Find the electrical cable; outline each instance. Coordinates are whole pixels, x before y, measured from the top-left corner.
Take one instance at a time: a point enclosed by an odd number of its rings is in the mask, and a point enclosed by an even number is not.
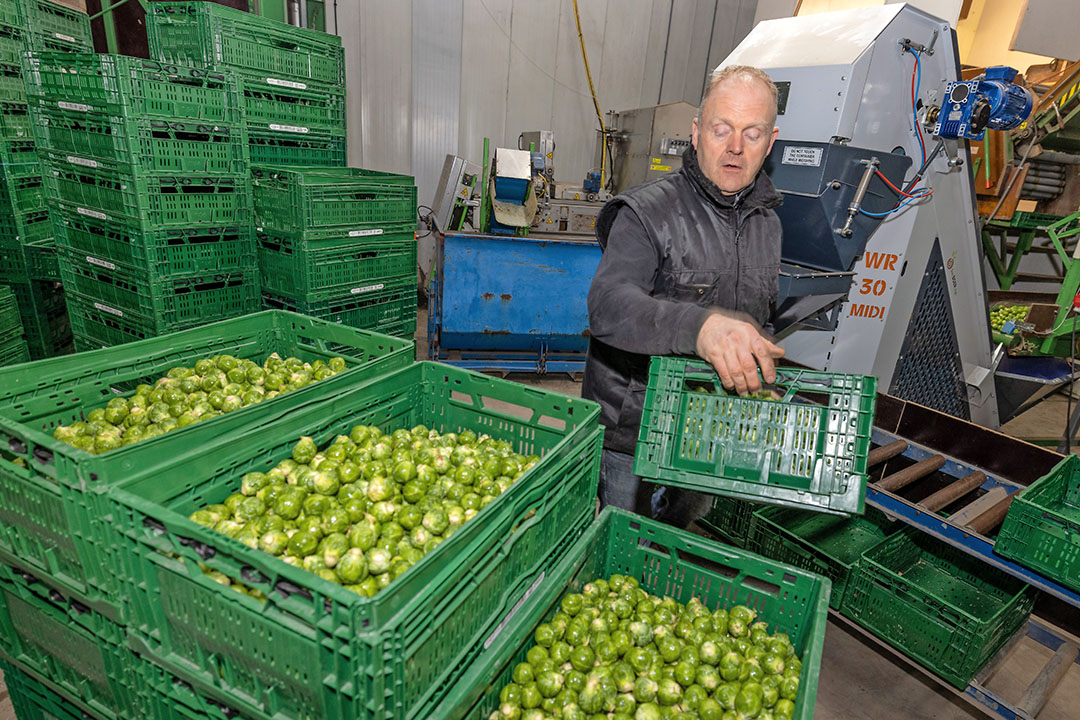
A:
[[[911,96],[913,112],[913,122],[916,132],[916,136],[920,146],[922,162],[926,162],[926,156],[925,145],[920,124],[918,118],[918,112],[917,101],[921,86],[921,64],[918,53],[910,47],[905,49],[912,54],[915,60],[912,76],[912,85]]]
[[[605,174],[607,159],[607,147],[608,143],[607,132],[594,88],[581,26],[577,0],[573,0],[573,8],[584,66],[591,96],[602,135],[602,146],[600,176],[601,188],[605,187]]]
[[[927,189],[926,193],[917,194],[910,196],[895,207],[890,210],[883,213],[873,213],[860,209],[861,214],[871,217],[886,217],[896,212],[917,200],[929,197],[933,194],[933,190]]]

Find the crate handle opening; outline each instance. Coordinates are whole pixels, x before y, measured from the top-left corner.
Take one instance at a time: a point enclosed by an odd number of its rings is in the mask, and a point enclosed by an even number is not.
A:
[[[776,584],[759,578],[754,576],[746,576],[743,581],[744,586],[753,588],[761,592],[771,595],[775,597],[779,597],[780,590],[780,586]]]

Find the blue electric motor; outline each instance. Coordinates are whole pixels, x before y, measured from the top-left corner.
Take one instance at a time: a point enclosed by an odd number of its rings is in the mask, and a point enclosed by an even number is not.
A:
[[[599,172],[591,171],[587,173],[587,174],[582,188],[587,192],[594,193],[599,193],[601,188],[600,186],[601,176]]]
[[[1033,96],[1027,89],[1012,82],[1018,71],[1006,66],[989,67],[983,76],[970,81],[949,83],[945,89],[945,95],[934,132],[938,137],[982,140],[986,129],[1005,130],[1015,128],[1026,120],[1033,107]]]

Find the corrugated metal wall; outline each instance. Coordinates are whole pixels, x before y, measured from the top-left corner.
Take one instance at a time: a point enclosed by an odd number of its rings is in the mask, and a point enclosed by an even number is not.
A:
[[[581,56],[571,0],[338,0],[336,9],[328,2],[328,29],[333,29],[333,13],[346,48],[349,104],[349,160],[352,165],[416,175],[421,203],[431,202],[446,153],[455,153],[479,164],[484,136],[498,146],[515,147],[521,131],[547,129],[555,131],[557,179],[578,183],[593,164],[597,125]],[[758,0],[578,0],[591,71],[602,111],[626,109],[676,101],[699,102],[705,77],[751,29]],[[421,267],[428,267],[430,254],[422,247]]]

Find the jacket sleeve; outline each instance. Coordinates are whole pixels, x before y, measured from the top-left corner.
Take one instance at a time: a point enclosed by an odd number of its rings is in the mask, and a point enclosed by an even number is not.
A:
[[[695,355],[697,334],[709,313],[707,308],[692,303],[651,297],[662,261],[659,252],[632,208],[624,205],[618,212],[608,233],[608,242],[588,293],[588,305],[591,335],[600,341],[624,351],[649,355]]]

